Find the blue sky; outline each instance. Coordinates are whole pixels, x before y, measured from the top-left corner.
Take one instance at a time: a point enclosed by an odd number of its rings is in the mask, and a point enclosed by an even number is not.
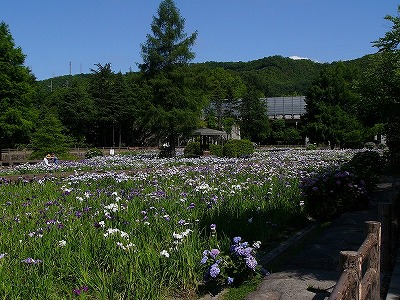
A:
[[[391,23],[383,19],[387,15],[397,15],[397,8],[400,3],[393,0],[174,0],[182,16],[186,19],[185,32],[189,35],[197,29],[198,35],[196,43],[192,49],[196,54],[194,62],[217,61],[248,61],[275,55],[287,57],[295,56],[307,58],[320,62],[328,62],[354,59],[377,51],[370,43],[382,36],[390,29]],[[89,73],[96,63],[111,63],[113,71],[126,73],[130,69],[137,71],[137,63],[141,63],[140,44],[146,42],[146,34],[151,34],[151,18],[156,15],[160,0],[3,0],[1,5],[0,20],[8,25],[16,46],[21,47],[26,57],[25,63],[39,80],[69,74],[71,61],[71,74]]]

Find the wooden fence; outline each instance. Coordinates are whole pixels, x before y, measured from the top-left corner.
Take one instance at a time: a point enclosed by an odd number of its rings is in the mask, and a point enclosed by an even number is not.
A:
[[[381,223],[374,221],[366,221],[366,238],[358,251],[340,251],[340,261],[343,271],[328,300],[362,300],[367,299],[376,300],[380,300],[380,258],[381,236]]]

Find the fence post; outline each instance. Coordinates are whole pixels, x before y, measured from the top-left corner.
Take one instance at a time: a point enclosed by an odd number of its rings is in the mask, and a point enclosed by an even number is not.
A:
[[[394,266],[396,261],[396,255],[400,240],[399,228],[400,206],[400,194],[398,193],[393,197],[392,202],[392,211],[391,236],[391,251],[392,255],[391,266]]]
[[[349,274],[352,275],[356,275],[356,277],[354,281],[354,287],[353,285],[350,292],[351,294],[351,299],[358,300],[360,300],[360,285],[362,277],[361,259],[356,251],[340,251],[340,257],[339,264],[340,262],[341,270],[343,271],[347,269],[354,271]],[[349,276],[348,280],[352,282],[352,276]]]
[[[392,215],[392,203],[378,203],[378,219],[382,225],[381,231],[382,229],[381,246],[382,259],[381,263],[382,271],[389,271],[391,266],[391,247],[390,243],[391,239]]]
[[[366,227],[366,231],[367,237],[371,233],[375,235],[377,239],[371,252],[368,259],[368,268],[373,268],[376,272],[377,275],[373,283],[371,283],[371,300],[380,300],[380,261],[381,255],[380,251],[381,245],[381,223],[374,221],[365,222]]]

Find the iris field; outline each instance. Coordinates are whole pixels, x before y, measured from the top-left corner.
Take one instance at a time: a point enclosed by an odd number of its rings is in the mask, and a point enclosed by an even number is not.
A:
[[[301,180],[323,170],[334,169],[351,159],[355,152],[351,150],[287,150],[283,151],[257,151],[250,159],[196,158],[156,159],[153,154],[129,154],[94,158],[77,162],[61,162],[59,166],[48,168],[41,164],[0,170],[0,177],[20,173],[21,179],[12,183],[5,179],[0,180],[0,299],[166,299],[193,298],[200,289],[211,283],[226,285],[239,284],[255,272],[266,272],[257,263],[257,257],[294,231],[302,228],[307,222],[300,186]],[[45,178],[31,181],[24,180],[23,173],[49,173]],[[75,174],[64,178],[54,176],[56,172],[73,170]]]

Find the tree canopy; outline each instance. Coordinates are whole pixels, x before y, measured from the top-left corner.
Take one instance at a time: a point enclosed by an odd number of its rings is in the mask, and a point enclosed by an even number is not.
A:
[[[28,68],[23,65],[25,61],[25,56],[20,47],[16,47],[8,26],[3,21],[0,24],[0,116],[0,147],[10,147],[19,144],[28,144],[30,135],[34,129],[34,125],[37,114],[34,104],[35,95],[36,91],[33,85],[35,79]]]
[[[388,15],[384,18],[391,23],[390,31],[386,32],[385,36],[373,42],[373,46],[378,48],[379,56],[368,72],[361,92],[371,108],[381,112],[377,115],[380,121],[385,125],[385,133],[387,133],[389,146],[396,152],[400,152],[400,117],[398,112],[400,111],[400,20],[400,4],[398,7],[397,16],[392,16]]]

